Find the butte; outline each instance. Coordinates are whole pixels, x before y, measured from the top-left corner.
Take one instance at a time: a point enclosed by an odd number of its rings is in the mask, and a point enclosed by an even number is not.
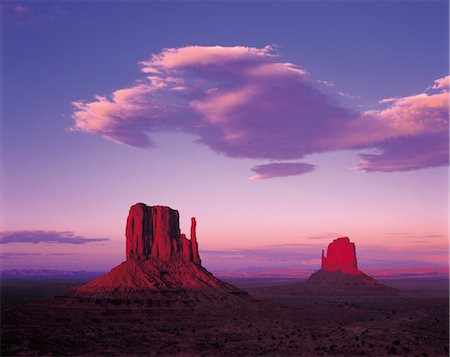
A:
[[[180,232],[179,219],[179,212],[166,206],[148,206],[142,203],[137,203],[130,208],[126,226],[126,260],[106,274],[84,285],[72,288],[67,297],[82,302],[91,301],[116,304],[125,303],[144,303],[152,306],[195,305],[200,301],[223,300],[247,300],[251,299],[247,293],[230,284],[224,282],[216,278],[201,265],[196,234],[196,219],[192,217],[190,239]]]
[[[322,295],[332,294],[355,295],[380,294],[391,293],[395,290],[386,286],[359,270],[357,264],[356,251],[355,244],[351,242],[348,237],[341,237],[334,240],[328,245],[326,257],[323,249],[322,252],[322,264],[321,269],[311,275],[304,284],[310,291]]]

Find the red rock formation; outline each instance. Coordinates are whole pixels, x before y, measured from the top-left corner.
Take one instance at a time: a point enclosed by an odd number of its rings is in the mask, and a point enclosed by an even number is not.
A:
[[[324,252],[322,249],[322,270],[329,271],[341,271],[350,273],[358,271],[357,264],[356,255],[355,244],[351,242],[348,237],[341,237],[334,240],[329,245],[327,249],[327,257],[324,256]]]
[[[193,262],[197,264],[201,264],[201,262],[198,250],[198,245],[196,235],[196,219],[197,218],[193,217],[191,219],[191,240],[192,248]]]
[[[163,261],[167,261],[178,255],[183,255],[181,252],[180,241],[179,212],[168,207],[160,206],[153,206],[151,209],[153,232],[153,244],[151,250],[151,257],[159,258]]]
[[[358,269],[357,264],[355,243],[350,242],[349,237],[341,237],[334,240],[328,245],[326,257],[322,251],[322,265],[321,269],[311,275],[305,284],[310,294],[321,295],[338,295],[342,294],[346,295],[373,294],[392,294],[394,290],[385,286],[374,279],[368,276]]]
[[[151,252],[151,248],[153,243],[153,221],[151,217],[151,208],[142,203],[137,203],[130,208],[126,226],[126,255],[127,259],[145,259],[149,257]]]
[[[183,261],[184,260],[188,262],[193,261],[192,248],[191,241],[188,240],[185,234],[181,234],[180,238],[181,242],[181,249]]]
[[[127,218],[126,235],[126,254],[127,260],[104,275],[82,286],[72,289],[70,294],[76,297],[111,298],[141,298],[150,295],[154,298],[156,292],[195,290],[196,292],[205,290],[218,291],[241,295],[245,293],[232,285],[219,280],[201,266],[196,233],[196,219],[192,217],[191,234],[191,239],[180,233],[178,211],[164,206],[148,206],[139,202],[131,207]]]
[[[180,258],[199,264],[201,263],[198,251],[198,246],[196,238],[196,220],[192,217],[191,240],[187,239],[185,235],[180,233],[179,222],[179,215],[178,211],[164,206],[157,206],[149,207],[142,203],[138,203],[131,207],[128,215],[126,231],[126,252],[127,260],[143,260],[153,258],[157,258],[163,261]]]

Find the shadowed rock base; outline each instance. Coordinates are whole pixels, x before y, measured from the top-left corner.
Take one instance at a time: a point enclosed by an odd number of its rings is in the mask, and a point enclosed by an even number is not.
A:
[[[310,276],[308,280],[303,284],[305,289],[303,291],[309,295],[328,295],[332,296],[341,295],[352,295],[356,296],[365,295],[391,295],[396,293],[396,290],[381,283],[360,271],[356,274],[347,274],[339,271],[331,272],[323,270],[319,270]]]
[[[167,262],[162,262],[157,259],[151,259],[149,260],[128,260],[113,269],[108,273],[84,285],[72,289],[69,295],[74,296],[87,298],[91,297],[96,298],[122,298],[126,299],[135,298],[145,298],[153,296],[160,296],[162,291],[175,293],[190,290],[198,292],[212,293],[218,290],[224,293],[229,293],[237,295],[246,295],[246,293],[230,284],[223,282],[215,277],[201,266],[186,262],[182,260]]]

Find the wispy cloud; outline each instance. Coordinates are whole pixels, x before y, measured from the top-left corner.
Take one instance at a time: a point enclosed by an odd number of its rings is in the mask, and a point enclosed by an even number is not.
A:
[[[55,231],[43,231],[38,230],[34,231],[12,231],[0,232],[0,244],[21,243],[29,243],[36,244],[40,243],[63,244],[85,244],[89,243],[105,241],[109,240],[109,238],[88,238],[80,236],[76,236],[74,232],[66,231],[59,232]]]
[[[32,256],[70,256],[77,255],[74,253],[31,253],[11,252],[0,252],[0,259],[7,260],[13,260],[20,259]]]
[[[309,154],[346,149],[377,149],[377,153],[361,155],[363,160],[355,169],[366,172],[381,172],[404,171],[444,165],[448,164],[448,77],[439,79],[421,94],[384,100],[374,109],[364,112],[338,104],[339,92],[335,96],[321,90],[328,81],[310,81],[307,71],[299,65],[283,61],[273,45],[260,48],[240,46],[231,47],[213,46],[189,46],[166,49],[139,63],[144,76],[133,86],[115,91],[110,97],[98,96],[92,101],[81,100],[74,102],[74,130],[97,134],[109,140],[138,147],[153,147],[151,134],[170,131],[183,132],[195,135],[198,142],[221,154],[234,158],[267,159],[272,161],[297,160]],[[256,174],[253,178],[267,178],[296,175],[313,171],[313,164],[277,162],[253,167]]]
[[[342,236],[342,235],[338,233],[334,233],[330,232],[331,233],[323,233],[319,235],[315,236],[306,237],[307,239],[314,240],[322,240],[326,239],[331,240],[336,238]]]
[[[442,234],[428,234],[423,237],[430,238],[446,238],[449,236]]]
[[[31,2],[20,2],[6,1],[0,4],[0,8],[2,15],[2,23],[8,26],[39,26],[48,24],[59,20],[66,16],[69,13],[60,6],[60,5],[48,7],[37,7]]]
[[[394,135],[376,144],[375,147],[380,150],[378,154],[365,154],[361,155],[364,160],[355,168],[361,171],[368,172],[382,171],[387,172],[417,170],[415,169],[448,165],[449,159],[449,135],[448,131],[449,119],[449,101],[448,84],[450,75],[436,80],[434,85],[423,92],[415,95],[397,98],[387,98],[381,104],[388,103],[385,109],[368,111],[362,114],[372,116],[381,121],[389,122]]]
[[[256,173],[250,179],[254,180],[268,179],[276,177],[283,177],[303,174],[305,173],[312,172],[316,166],[311,164],[303,163],[272,163],[268,164],[257,165],[252,168],[252,171]]]
[[[0,252],[0,258],[3,260],[11,260],[20,259],[25,257],[34,256],[38,256],[42,254],[38,253],[29,253],[11,252]]]
[[[413,234],[409,232],[390,232],[386,234],[388,235],[403,236],[408,236]]]
[[[443,234],[435,234],[431,233],[427,234],[414,234],[410,232],[390,232],[385,234],[388,236],[396,236],[400,238],[404,238],[408,239],[413,238],[447,238],[447,235]]]

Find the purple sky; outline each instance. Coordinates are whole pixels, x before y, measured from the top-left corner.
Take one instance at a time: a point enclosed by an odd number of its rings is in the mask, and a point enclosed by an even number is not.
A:
[[[346,2],[66,2],[2,2],[2,200],[0,249],[3,268],[108,269],[124,257],[124,227],[128,208],[136,202],[167,205],[180,211],[182,229],[187,233],[190,216],[197,216],[200,252],[211,269],[253,266],[297,267],[317,265],[321,250],[336,236],[347,235],[354,241],[366,266],[406,267],[445,266],[448,262],[448,5],[446,1]]]

